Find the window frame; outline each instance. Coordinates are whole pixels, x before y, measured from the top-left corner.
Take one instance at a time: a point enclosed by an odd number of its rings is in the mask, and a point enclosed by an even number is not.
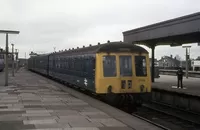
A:
[[[117,55],[102,55],[102,61],[101,59],[102,65],[102,66],[103,72],[102,70],[103,74],[103,77],[106,78],[110,78],[117,77]],[[105,66],[104,61],[104,57],[114,57],[114,60],[113,60],[115,63],[115,74],[111,75],[112,74],[108,75],[105,75],[105,73],[108,68],[108,66],[105,71],[104,64]],[[113,62],[111,63],[113,64]],[[111,66],[113,67],[113,65]],[[109,68],[111,68],[110,66]],[[113,72],[114,74],[114,71]]]
[[[117,56],[119,57],[119,71],[120,77],[132,77],[134,75],[133,70],[133,66],[134,68],[133,63],[133,58],[131,54],[126,54],[128,55],[121,55]],[[130,75],[126,74],[127,75],[122,75],[122,72],[124,73],[125,69],[127,72],[128,69],[123,68],[123,72],[122,70],[121,72],[121,63],[123,63],[124,63],[125,59],[124,58],[126,57],[126,61],[129,62],[127,64],[129,69],[131,69],[130,72],[132,73]],[[121,57],[124,57],[122,62],[121,61]],[[131,60],[127,60],[129,57],[130,59]],[[131,68],[130,67],[131,65]]]
[[[136,77],[146,77],[148,75],[147,72],[147,57],[144,55],[136,55],[134,56],[135,68],[135,73]],[[140,68],[143,72],[143,74],[139,74],[138,76],[137,62],[136,61],[137,58],[135,57],[144,57],[143,60],[145,60],[145,66],[143,66],[143,61],[142,64],[142,68]],[[145,70],[145,75],[144,72],[144,68]]]

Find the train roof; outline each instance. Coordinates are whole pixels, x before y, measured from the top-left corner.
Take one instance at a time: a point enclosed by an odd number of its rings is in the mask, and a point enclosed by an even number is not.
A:
[[[93,54],[103,52],[109,53],[114,52],[125,52],[144,53],[148,53],[148,51],[142,47],[128,43],[120,42],[107,42],[109,43],[99,44],[98,42],[98,45],[93,45],[93,46],[91,45],[87,47],[80,48],[68,50],[57,52],[56,52],[49,54],[42,54],[35,56],[31,57],[31,58],[44,57],[42,56],[55,55],[64,54],[69,55],[67,54],[72,55]]]
[[[40,57],[44,57],[50,55],[52,53],[47,53],[45,54],[38,54],[34,56],[31,56],[31,58]]]
[[[61,54],[59,53],[66,54],[74,54],[72,53],[77,54],[78,52],[78,54],[82,53],[80,54],[98,53],[103,52],[109,53],[114,52],[127,52],[144,53],[148,53],[148,51],[142,47],[128,43],[120,42],[109,42],[107,43],[95,45],[91,45],[87,47],[80,48],[68,50],[52,53],[53,54]]]

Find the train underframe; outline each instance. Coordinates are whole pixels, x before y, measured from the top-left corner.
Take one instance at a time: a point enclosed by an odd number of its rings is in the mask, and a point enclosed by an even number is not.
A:
[[[151,94],[150,92],[142,93],[119,93],[121,94],[109,92],[105,94],[97,94],[88,90],[84,88],[83,87],[68,83],[68,82],[52,77],[47,74],[43,74],[39,72],[32,70],[30,71],[32,71],[48,77],[49,78],[53,79],[66,84],[69,86],[76,88],[78,88],[88,92],[92,94],[94,94],[99,97],[103,100],[109,104],[118,108],[128,107],[128,108],[132,110],[136,109],[144,103],[142,102],[149,101],[147,100],[151,99]]]
[[[143,103],[144,102],[148,100],[149,98],[150,100],[150,93],[127,93],[119,94],[111,93],[107,93],[109,94],[104,94],[100,96],[104,98],[104,100],[105,100],[110,104],[119,108],[125,107],[136,108],[142,105]]]

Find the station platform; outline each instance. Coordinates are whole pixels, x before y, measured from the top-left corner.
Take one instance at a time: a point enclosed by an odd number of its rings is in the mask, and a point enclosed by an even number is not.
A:
[[[68,87],[53,81],[37,74],[31,72],[24,69],[20,69],[15,75],[15,77],[9,76],[9,86],[3,86],[4,82],[4,74],[0,72],[0,129],[5,130],[44,130],[109,130],[159,130],[161,129],[149,123],[131,115],[111,106],[86,95]]]
[[[198,78],[188,77],[188,79],[184,77],[183,78],[183,89],[179,88],[177,88],[177,78],[176,76],[166,75],[160,75],[160,78],[155,79],[155,81],[156,82],[152,83],[152,88],[165,89],[163,90],[173,91],[181,93],[184,93],[189,95],[200,96],[200,79]]]

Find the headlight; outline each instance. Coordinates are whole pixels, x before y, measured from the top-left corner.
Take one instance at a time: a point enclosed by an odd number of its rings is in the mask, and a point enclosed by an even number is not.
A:
[[[145,87],[146,86],[142,85],[140,87],[140,91],[143,92]]]
[[[121,88],[124,89],[125,89],[126,85],[126,81],[124,80],[122,80],[121,83]]]
[[[132,88],[132,80],[128,80],[128,89]]]

